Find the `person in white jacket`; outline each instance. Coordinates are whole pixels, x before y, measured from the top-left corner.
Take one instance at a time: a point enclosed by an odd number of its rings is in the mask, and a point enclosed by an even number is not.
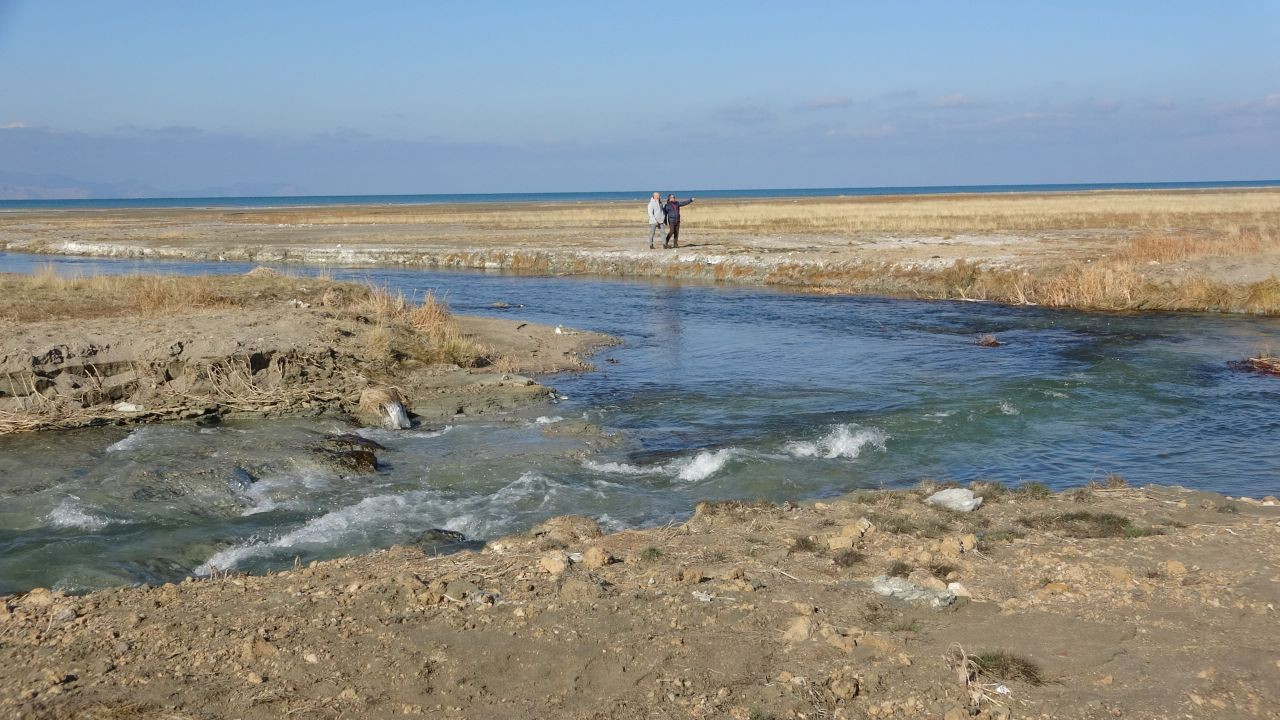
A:
[[[661,200],[660,192],[654,191],[648,204],[648,220],[650,229],[649,240],[649,245],[650,249],[654,249],[654,238],[658,231],[665,223],[665,216]]]

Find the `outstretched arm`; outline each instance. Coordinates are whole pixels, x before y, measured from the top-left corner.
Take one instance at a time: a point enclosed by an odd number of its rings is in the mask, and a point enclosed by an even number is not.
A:
[[[682,207],[686,206],[694,202],[694,198],[689,199],[689,200],[677,203],[681,207]]]

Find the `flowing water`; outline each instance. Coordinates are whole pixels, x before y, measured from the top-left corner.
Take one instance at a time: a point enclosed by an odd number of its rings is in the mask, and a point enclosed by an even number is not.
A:
[[[1186,314],[1089,314],[983,304],[812,296],[752,288],[364,268],[334,274],[416,294],[434,290],[461,313],[493,314],[612,333],[625,342],[597,356],[598,372],[548,378],[564,399],[552,407],[401,432],[359,430],[388,447],[373,477],[347,477],[325,465],[308,448],[325,434],[353,429],[333,419],[238,422],[212,428],[178,424],[0,437],[0,593],[46,584],[77,590],[124,583],[164,581],[220,569],[258,570],[412,541],[431,528],[453,529],[477,540],[525,529],[542,518],[570,512],[591,515],[609,529],[650,525],[684,518],[700,498],[797,499],[831,496],[858,488],[903,486],[925,478],[1045,483],[1060,489],[1118,473],[1132,484],[1163,483],[1260,496],[1280,489],[1280,381],[1230,369],[1227,364],[1280,340],[1280,319]],[[50,263],[63,272],[244,272],[245,265],[37,258],[0,254],[0,271],[28,271]],[[616,435],[613,444],[588,445],[583,420]],[[994,333],[1009,344],[992,350],[974,345],[979,333]]]

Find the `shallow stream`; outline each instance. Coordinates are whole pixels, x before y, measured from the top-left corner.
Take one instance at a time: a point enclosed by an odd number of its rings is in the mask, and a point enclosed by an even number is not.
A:
[[[442,527],[478,540],[525,529],[542,518],[571,512],[593,516],[611,530],[680,520],[700,498],[807,499],[871,487],[911,485],[923,478],[1045,483],[1059,489],[1119,473],[1131,484],[1178,484],[1233,494],[1262,495],[1280,491],[1280,380],[1229,369],[1228,364],[1280,341],[1280,319],[1182,314],[1090,314],[984,304],[801,295],[756,288],[390,269],[336,270],[338,279],[366,280],[414,295],[433,290],[460,313],[501,315],[610,333],[625,341],[597,355],[598,372],[545,378],[566,399],[551,407],[400,432],[359,430],[387,447],[373,477],[347,477],[318,461],[308,448],[326,433],[353,430],[333,419],[240,422],[209,428],[178,424],[0,437],[0,594],[40,585],[79,590],[126,583],[167,581],[216,569],[259,570],[413,541],[425,531]],[[105,272],[235,273],[250,269],[241,264],[88,260],[0,254],[0,271],[29,272],[49,264],[66,274]],[[591,450],[579,428],[583,419],[617,436],[604,450]],[[974,344],[981,333],[994,333],[1008,345],[987,349]]]

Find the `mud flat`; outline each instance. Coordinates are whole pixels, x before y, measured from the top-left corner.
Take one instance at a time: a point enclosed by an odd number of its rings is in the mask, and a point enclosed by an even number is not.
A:
[[[491,318],[455,317],[432,298],[405,299],[374,288],[259,270],[243,277],[100,277],[65,279],[49,274],[33,277],[0,274],[0,331],[0,433],[165,419],[365,412],[377,424],[377,409],[360,408],[363,391],[393,388],[415,415],[425,418],[486,413],[544,399],[551,391],[524,374],[585,369],[590,349],[612,341],[606,336]]]
[[[407,545],[262,576],[230,576],[69,596],[41,589],[0,599],[0,714],[17,718],[395,717],[520,718],[1067,718],[1280,717],[1280,663],[1275,652],[1280,508],[1274,498],[1247,500],[1166,487],[1082,489],[1055,495],[1034,484],[1010,491],[997,485],[975,485],[985,503],[969,514],[922,504],[932,491],[864,492],[813,504],[703,503],[684,524],[604,536],[592,521],[568,516],[549,520],[525,535],[490,541],[484,550],[436,556]]]
[[[402,206],[327,206],[302,208],[31,211],[0,212],[0,250],[91,256],[352,265],[403,265],[430,268],[692,279],[782,286],[820,292],[981,300],[1087,309],[1161,309],[1280,313],[1280,189],[1209,191],[1120,191],[1083,193],[722,200],[700,200],[688,208],[679,251],[648,250],[642,198],[635,203],[604,202]]]

